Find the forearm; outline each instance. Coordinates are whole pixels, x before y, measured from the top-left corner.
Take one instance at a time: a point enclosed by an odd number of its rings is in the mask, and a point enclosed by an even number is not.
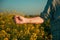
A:
[[[45,21],[40,17],[36,17],[32,18],[27,18],[28,21],[26,22],[31,23],[43,23]]]

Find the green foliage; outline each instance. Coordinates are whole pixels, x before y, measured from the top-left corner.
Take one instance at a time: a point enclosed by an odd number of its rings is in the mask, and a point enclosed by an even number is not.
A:
[[[1,12],[0,15],[0,40],[51,40],[51,36],[52,38],[50,31],[50,21],[49,20],[46,22],[42,24],[15,24],[14,19],[13,21],[13,16],[17,14],[11,14],[7,12]]]

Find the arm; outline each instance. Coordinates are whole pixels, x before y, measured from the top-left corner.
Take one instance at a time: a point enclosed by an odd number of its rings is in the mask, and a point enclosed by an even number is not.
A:
[[[40,22],[40,24],[44,22],[44,20],[40,17],[35,17],[33,18],[27,18],[28,22],[28,23],[32,23],[39,24]]]
[[[44,20],[40,17],[28,18],[22,17],[24,16],[17,16],[19,15],[15,16],[15,18],[14,18],[16,23],[19,24],[30,23],[36,24],[40,23],[40,24],[44,22]]]

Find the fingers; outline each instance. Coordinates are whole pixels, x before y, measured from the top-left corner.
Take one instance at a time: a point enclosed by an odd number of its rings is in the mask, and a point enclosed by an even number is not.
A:
[[[17,15],[14,17],[16,18],[21,21],[22,21],[24,17]]]
[[[16,24],[21,24],[25,23],[25,18],[23,16],[19,16],[17,15],[16,14],[15,19]]]
[[[18,24],[22,21],[19,17],[18,15],[15,15],[14,19],[16,24]]]

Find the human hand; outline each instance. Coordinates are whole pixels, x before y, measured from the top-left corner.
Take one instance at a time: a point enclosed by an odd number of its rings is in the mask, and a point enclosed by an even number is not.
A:
[[[14,18],[16,23],[16,24],[20,24],[27,23],[27,19],[25,17],[16,15]]]

